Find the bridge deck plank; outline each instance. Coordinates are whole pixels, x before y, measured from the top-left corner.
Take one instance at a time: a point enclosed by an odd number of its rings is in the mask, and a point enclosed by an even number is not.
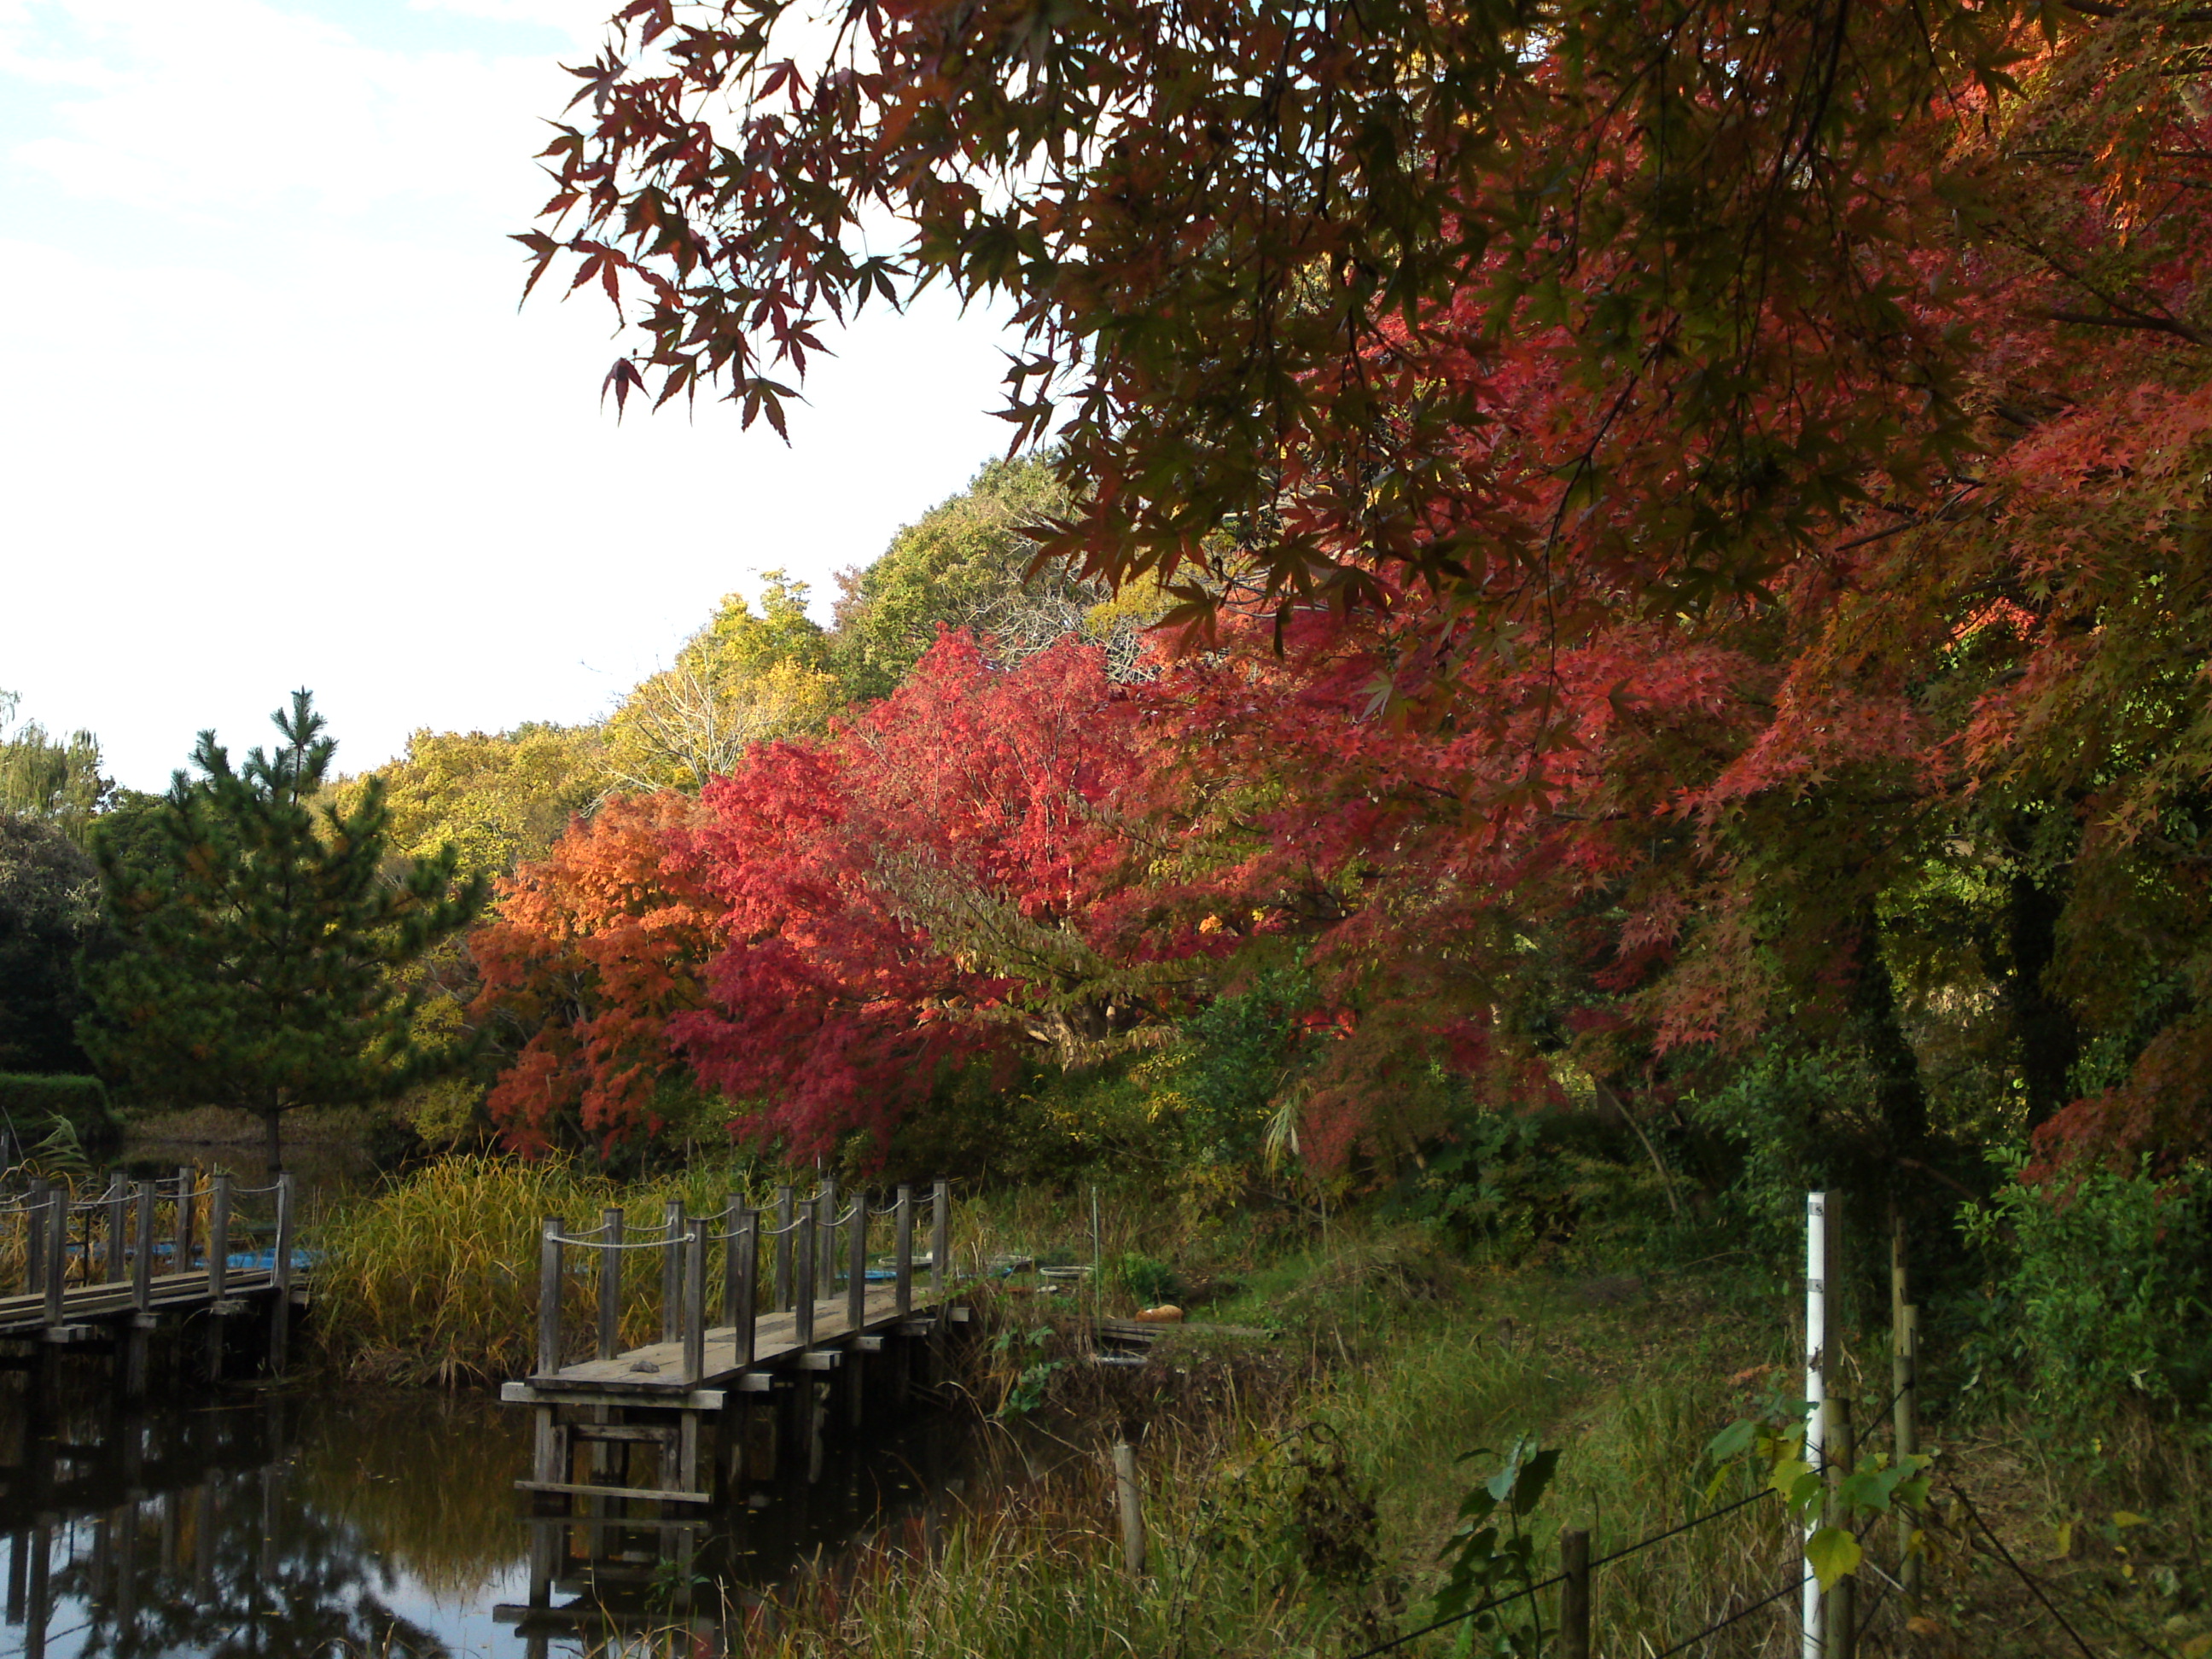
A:
[[[657,1341],[603,1360],[586,1361],[528,1378],[531,1387],[542,1390],[610,1390],[682,1393],[694,1387],[714,1389],[746,1370],[771,1370],[787,1364],[802,1351],[796,1337],[797,1313],[787,1311],[763,1316],[756,1320],[754,1356],[749,1366],[737,1364],[734,1328],[728,1326],[709,1328],[706,1334],[703,1373],[696,1384],[684,1382],[682,1344]],[[898,1313],[895,1286],[869,1288],[860,1326],[848,1327],[845,1297],[818,1300],[814,1304],[813,1347],[817,1350],[840,1346],[846,1338],[929,1315],[934,1305],[919,1285],[909,1313]]]

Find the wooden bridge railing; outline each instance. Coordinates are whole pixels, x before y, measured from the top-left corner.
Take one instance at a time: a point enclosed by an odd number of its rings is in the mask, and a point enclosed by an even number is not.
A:
[[[0,1296],[39,1296],[46,1324],[63,1324],[71,1288],[128,1284],[131,1308],[143,1313],[181,1277],[204,1275],[208,1300],[223,1300],[234,1271],[250,1270],[233,1264],[235,1237],[249,1224],[240,1200],[264,1198],[269,1222],[252,1230],[270,1237],[269,1273],[276,1289],[289,1293],[295,1278],[296,1191],[293,1177],[283,1174],[264,1187],[240,1188],[225,1173],[203,1180],[191,1169],[179,1169],[175,1176],[137,1182],[111,1175],[99,1190],[80,1198],[70,1185],[40,1180],[21,1194],[0,1195]]]
[[[737,1370],[754,1362],[757,1321],[765,1313],[791,1312],[796,1344],[808,1349],[816,1340],[817,1304],[837,1301],[839,1263],[843,1262],[844,1329],[858,1330],[864,1322],[871,1273],[891,1284],[897,1314],[913,1310],[916,1201],[911,1187],[899,1186],[890,1203],[875,1206],[866,1191],[852,1193],[841,1209],[835,1182],[825,1180],[814,1196],[801,1201],[789,1185],[777,1188],[772,1212],[753,1207],[743,1194],[732,1193],[723,1210],[702,1216],[688,1215],[682,1200],[669,1200],[659,1230],[629,1234],[623,1210],[606,1208],[598,1226],[572,1234],[560,1218],[547,1218],[541,1230],[537,1375],[549,1376],[562,1369],[565,1353],[562,1304],[573,1284],[567,1251],[596,1255],[584,1277],[595,1286],[593,1358],[610,1361],[621,1352],[625,1255],[632,1251],[659,1251],[659,1340],[678,1347],[682,1382],[695,1386],[705,1373],[705,1344],[709,1326],[732,1329]],[[946,1281],[950,1215],[949,1182],[938,1181],[930,1192],[930,1289],[940,1293]],[[871,1245],[889,1244],[890,1268],[871,1269]],[[720,1268],[710,1297],[708,1262],[714,1247],[720,1246]]]

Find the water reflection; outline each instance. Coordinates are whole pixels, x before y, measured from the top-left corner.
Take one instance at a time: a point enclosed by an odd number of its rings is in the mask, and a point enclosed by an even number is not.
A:
[[[512,1483],[528,1464],[524,1416],[485,1401],[407,1394],[284,1391],[125,1412],[111,1404],[96,1364],[30,1386],[33,1371],[0,1372],[0,1534],[5,1534],[6,1588],[0,1655],[51,1659],[373,1654],[381,1659],[725,1651],[715,1617],[726,1605],[744,1607],[795,1571],[831,1563],[854,1541],[886,1533],[924,1550],[973,1465],[964,1443],[927,1424],[846,1444],[811,1471],[800,1459],[775,1479],[738,1483],[726,1503],[680,1520],[626,1515],[614,1500],[579,1499],[574,1514],[526,1519]]]

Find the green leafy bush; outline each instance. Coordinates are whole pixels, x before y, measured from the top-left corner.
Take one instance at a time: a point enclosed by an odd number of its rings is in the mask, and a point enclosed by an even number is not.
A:
[[[112,1139],[119,1128],[103,1083],[97,1077],[64,1074],[0,1073],[0,1113],[12,1127],[19,1144],[35,1144],[58,1120],[68,1123],[80,1143],[95,1144]]]
[[[1110,1288],[1128,1294],[1144,1306],[1152,1306],[1171,1301],[1178,1292],[1181,1280],[1171,1265],[1139,1252],[1131,1251],[1118,1255],[1106,1263],[1106,1277]]]
[[[1985,1352],[2014,1360],[2052,1421],[2104,1417],[2117,1401],[2132,1397],[2169,1408],[2202,1408],[2212,1379],[2212,1170],[2192,1164],[2171,1176],[2093,1172],[2070,1188],[2010,1184],[1964,1215],[1966,1234],[1989,1253],[1996,1269],[1984,1319]]]

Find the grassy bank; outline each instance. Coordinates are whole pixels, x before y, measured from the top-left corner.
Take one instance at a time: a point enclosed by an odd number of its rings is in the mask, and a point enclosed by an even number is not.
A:
[[[1068,1449],[1036,1479],[987,1486],[931,1547],[892,1534],[732,1617],[746,1651],[827,1655],[1351,1655],[1425,1622],[1462,1498],[1527,1435],[1560,1452],[1553,1489],[1522,1522],[1541,1574],[1563,1526],[1588,1527],[1601,1557],[1758,1490],[1748,1470],[1714,1487],[1700,1460],[1712,1435],[1796,1380],[1795,1285],[1735,1250],[1686,1264],[1644,1263],[1558,1246],[1509,1257],[1447,1249],[1431,1231],[1370,1218],[1290,1212],[1201,1220],[1143,1191],[1102,1194],[1102,1302],[1109,1313],[1166,1293],[1188,1304],[1198,1322],[1267,1332],[1265,1340],[1186,1332],[1139,1369],[1088,1362],[1089,1293],[987,1280],[972,1287],[987,1329],[964,1382],[981,1413],[1028,1415]],[[1870,1527],[1861,1579],[1869,1635],[1863,1653],[2147,1653],[2191,1659],[2212,1650],[2203,1559],[2208,1469],[2200,1435],[2184,1425],[2118,1418],[2105,1425],[1960,1405],[1960,1364],[1937,1364],[1926,1443],[1940,1451],[1926,1595],[1910,1631],[1892,1576],[1904,1529],[1893,1519]],[[650,1226],[667,1197],[719,1205],[728,1176],[698,1173],[685,1182],[624,1189],[562,1165],[454,1161],[434,1166],[338,1217],[326,1238],[321,1340],[331,1363],[356,1375],[447,1381],[519,1374],[533,1332],[535,1233],[541,1216],[592,1217],[617,1202]],[[1596,1651],[1651,1659],[1778,1589],[1796,1576],[1799,1543],[1778,1501],[1764,1499],[1600,1568],[1596,1581]],[[1091,1259],[1089,1195],[985,1194],[959,1209],[957,1255]],[[1106,1448],[1117,1433],[1139,1443],[1152,1538],[1151,1574],[1133,1584],[1123,1570]],[[1739,1659],[1795,1651],[1789,1598],[1728,1625],[1688,1650]],[[1871,1404],[1887,1392],[1880,1332],[1860,1332],[1850,1359]],[[1457,1632],[1417,1638],[1412,1653],[1490,1652],[1504,1630],[1463,1650]],[[643,1281],[629,1299],[641,1320],[656,1303]]]

